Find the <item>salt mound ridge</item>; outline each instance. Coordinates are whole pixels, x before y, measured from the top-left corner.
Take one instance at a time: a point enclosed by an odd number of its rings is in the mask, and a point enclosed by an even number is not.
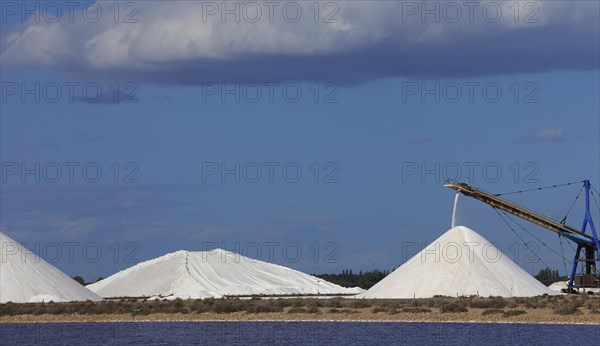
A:
[[[29,250],[0,231],[0,303],[12,302],[17,303],[51,301],[58,302],[91,300],[98,302],[101,298]]]
[[[549,289],[556,292],[562,292],[562,290],[564,290],[568,289],[568,281],[557,281],[559,282],[555,282],[548,286]],[[581,289],[576,289],[577,291],[582,292],[589,292],[600,293],[600,289],[596,288],[579,288]]]
[[[464,226],[458,226],[451,229],[363,294],[365,298],[427,298],[439,295],[456,297],[461,296],[477,295],[482,296],[523,297],[536,296],[546,294],[557,294],[542,284],[502,253],[487,240],[474,231]]]
[[[155,259],[140,263],[96,283],[86,286],[91,290],[103,297],[154,297],[158,296],[185,299],[218,298],[224,296],[255,295],[331,294],[358,294],[364,290],[357,288],[345,288],[286,267],[253,259],[228,251],[219,249],[211,251],[197,252],[179,251],[165,255]]]

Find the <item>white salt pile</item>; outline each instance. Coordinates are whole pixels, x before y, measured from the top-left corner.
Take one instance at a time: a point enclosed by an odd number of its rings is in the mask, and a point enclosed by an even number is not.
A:
[[[0,303],[12,302],[16,303],[37,302],[48,302],[83,301],[88,300],[99,301],[101,298],[65,274],[1,232],[0,233]]]
[[[562,292],[562,290],[566,290],[568,287],[568,281],[558,281],[548,286],[549,289],[556,292]],[[598,288],[580,288],[575,290],[582,292],[587,292],[600,293],[600,289]]]
[[[89,289],[103,297],[165,297],[186,299],[217,298],[225,296],[256,295],[332,294],[358,294],[364,290],[357,288],[345,288],[286,267],[253,259],[228,251],[219,249],[211,251],[199,252],[178,251],[136,265],[88,286]]]
[[[522,297],[534,296],[557,293],[549,289],[516,264],[487,240],[469,228],[461,226],[457,226],[448,231],[362,295],[366,298],[427,298],[439,295],[456,297],[461,296],[477,295],[481,296]]]

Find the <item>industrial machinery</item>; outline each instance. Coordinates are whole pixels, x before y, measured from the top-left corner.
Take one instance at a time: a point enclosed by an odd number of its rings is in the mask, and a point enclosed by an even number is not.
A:
[[[476,199],[493,207],[516,216],[554,232],[573,242],[577,245],[568,284],[568,291],[573,292],[575,288],[600,288],[599,274],[600,250],[600,242],[592,218],[590,210],[590,198],[591,186],[589,180],[584,180],[582,190],[585,189],[585,213],[581,229],[578,230],[565,224],[566,217],[560,222],[530,210],[500,197],[501,194],[492,194],[464,183],[448,181],[443,185],[467,196]],[[589,224],[590,233],[586,233]],[[581,259],[582,249],[585,254]],[[582,270],[577,271],[582,263]]]

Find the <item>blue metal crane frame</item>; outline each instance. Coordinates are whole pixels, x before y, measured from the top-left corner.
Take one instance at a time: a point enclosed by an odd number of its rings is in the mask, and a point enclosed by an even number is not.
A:
[[[587,246],[578,243],[570,277],[568,285],[570,292],[575,288],[584,288],[590,286],[580,285],[575,285],[574,280],[577,273],[577,269],[580,259],[581,250],[585,248],[586,252],[591,251],[591,257],[589,253],[586,259],[587,271],[591,271],[590,262],[594,263],[600,260],[600,258],[596,258],[595,256],[600,256],[600,242],[592,218],[590,208],[590,202],[589,198],[590,194],[590,184],[589,180],[584,180],[585,196],[585,215],[581,229],[581,233],[586,234],[588,224],[594,241],[592,246],[587,245]]]
[[[592,218],[590,208],[590,184],[589,180],[584,180],[585,196],[585,214],[582,226],[580,231],[561,222],[554,220],[502,198],[500,193],[495,195],[488,192],[471,186],[465,183],[448,181],[443,185],[463,194],[483,202],[495,208],[514,215],[554,232],[572,241],[577,244],[577,248],[568,285],[569,292],[573,292],[573,288],[600,288],[600,282],[598,279],[598,268],[595,263],[600,262],[600,242]],[[577,276],[577,271],[579,262],[584,262],[585,272],[585,276]],[[580,261],[581,250],[584,249],[586,258]],[[586,234],[588,224],[592,234]]]

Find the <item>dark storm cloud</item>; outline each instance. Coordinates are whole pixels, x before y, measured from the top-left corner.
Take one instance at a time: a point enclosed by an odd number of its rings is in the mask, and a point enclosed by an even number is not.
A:
[[[86,79],[101,80],[124,80],[152,83],[194,85],[209,82],[277,82],[295,80],[334,81],[340,83],[354,83],[389,77],[434,78],[455,78],[475,76],[546,72],[556,70],[598,70],[600,22],[597,3],[532,2],[538,9],[535,23],[514,23],[506,6],[502,20],[492,23],[480,19],[471,23],[431,22],[427,20],[401,21],[404,2],[340,2],[338,22],[334,24],[312,23],[254,23],[202,22],[200,5],[186,2],[144,4],[139,25],[126,26],[106,21],[92,28],[82,23],[29,23],[3,36],[3,67],[44,66]]]

